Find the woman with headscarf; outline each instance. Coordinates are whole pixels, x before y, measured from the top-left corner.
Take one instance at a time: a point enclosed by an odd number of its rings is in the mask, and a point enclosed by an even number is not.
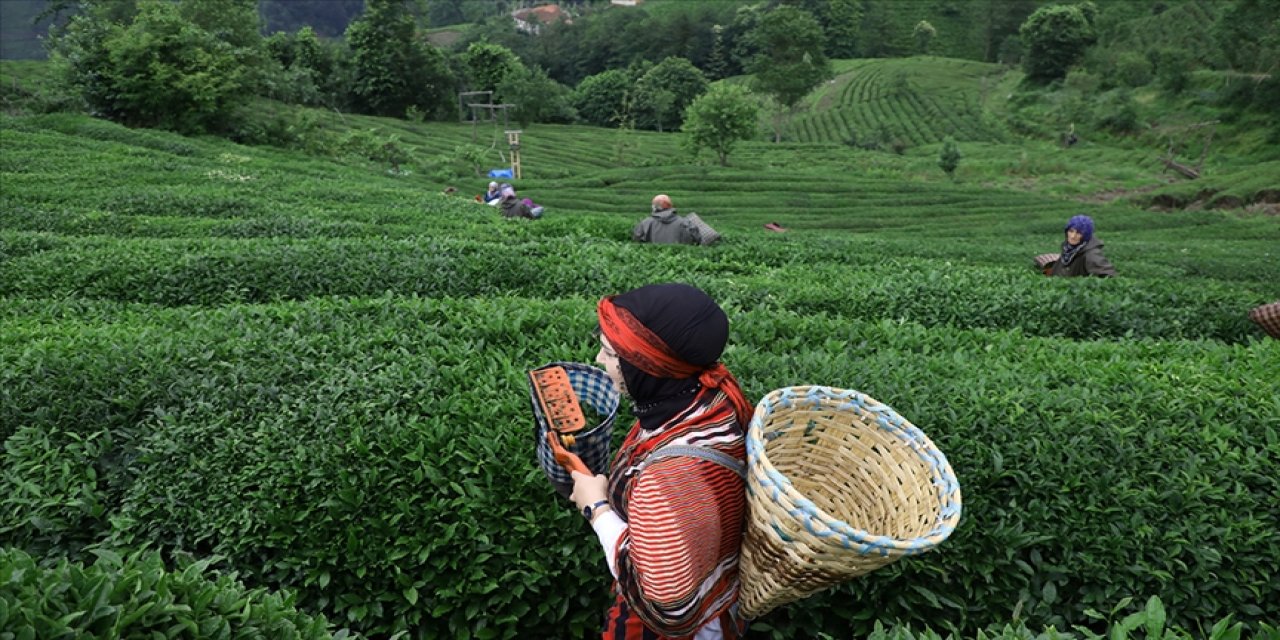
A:
[[[500,192],[500,207],[504,218],[516,218],[520,217],[534,219],[536,216],[532,213],[531,208],[518,198],[513,187],[509,185],[503,185]]]
[[[637,223],[633,229],[633,240],[637,242],[646,242],[660,244],[699,244],[701,240],[700,232],[693,222],[678,215],[669,196],[660,193],[651,201],[651,214]]]
[[[1047,274],[1053,276],[1091,276],[1108,277],[1116,275],[1116,270],[1103,254],[1102,249],[1104,245],[1101,240],[1094,235],[1094,221],[1087,215],[1076,215],[1069,219],[1064,229],[1065,235],[1061,253],[1058,259],[1045,267]]]
[[[733,639],[742,636],[742,623],[737,617],[739,551],[746,516],[744,431],[753,410],[737,381],[719,360],[728,339],[728,319],[722,309],[703,291],[685,284],[650,285],[601,300],[597,306],[601,347],[596,359],[632,401],[637,418],[612,463],[609,476],[575,473],[572,498],[597,534],[614,578],[615,601],[606,616],[604,640]]]
[[[499,185],[496,181],[491,181],[488,185],[488,189],[483,198],[483,202],[492,206],[497,206],[501,196]]]

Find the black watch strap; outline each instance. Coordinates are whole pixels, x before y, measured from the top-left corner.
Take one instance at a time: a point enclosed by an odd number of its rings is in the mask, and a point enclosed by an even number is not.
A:
[[[589,521],[591,521],[596,510],[603,506],[608,506],[608,499],[598,501],[591,505],[586,506],[582,508],[582,515]]]

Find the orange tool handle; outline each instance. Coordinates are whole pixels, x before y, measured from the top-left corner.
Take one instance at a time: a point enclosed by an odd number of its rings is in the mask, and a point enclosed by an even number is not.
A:
[[[547,437],[552,449],[553,455],[557,462],[568,471],[581,473],[591,476],[595,475],[590,470],[583,462],[580,457],[564,448],[560,442],[559,438],[556,433],[548,430]]]

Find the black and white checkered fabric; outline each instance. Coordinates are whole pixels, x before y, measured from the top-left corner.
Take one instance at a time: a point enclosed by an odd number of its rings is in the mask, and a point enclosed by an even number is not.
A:
[[[620,394],[617,387],[604,371],[598,368],[576,363],[554,362],[537,368],[543,369],[555,366],[562,366],[568,375],[571,386],[588,421],[592,421],[592,410],[601,421],[577,433],[574,445],[566,448],[579,456],[594,473],[607,474],[610,461],[610,450],[612,430],[620,402]],[[529,392],[535,420],[535,438],[538,463],[559,494],[567,498],[571,492],[573,484],[570,474],[557,463],[545,436],[549,427],[536,399],[532,386]]]
[[[1259,306],[1251,310],[1249,314],[1249,318],[1256,323],[1270,336],[1280,340],[1280,300],[1272,303]]]
[[[720,239],[721,235],[717,232],[699,216],[695,213],[689,213],[686,217],[699,231],[701,245],[709,245]]]
[[[1035,256],[1034,261],[1035,266],[1039,269],[1043,269],[1050,264],[1059,260],[1061,253],[1052,253],[1050,254],[1042,254]]]

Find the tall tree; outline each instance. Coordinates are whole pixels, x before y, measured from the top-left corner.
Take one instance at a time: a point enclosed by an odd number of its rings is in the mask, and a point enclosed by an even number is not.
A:
[[[536,67],[530,69],[522,65],[506,75],[497,87],[498,98],[503,102],[515,104],[512,115],[523,127],[532,122],[552,122],[569,123],[575,120],[576,114],[569,101],[570,89],[549,78],[545,71]]]
[[[1011,57],[1017,58],[1013,50],[1020,48],[1020,43],[1012,44],[1010,37],[1017,38],[1019,27],[1036,8],[1036,0],[980,0],[981,4],[976,7],[979,18],[978,23],[981,28],[980,37],[983,53],[983,60],[988,62],[1005,61]]]
[[[1280,73],[1280,4],[1265,0],[1239,0],[1224,11],[1214,26],[1214,37],[1220,45],[1230,66],[1237,71],[1259,73]]]
[[[492,91],[502,82],[505,76],[524,66],[512,51],[500,45],[483,42],[477,42],[470,44],[462,56],[467,72],[470,89],[476,91]]]
[[[862,9],[858,0],[830,0],[827,19],[823,25],[826,32],[826,51],[831,58],[853,58],[858,56],[859,31],[862,19]]]
[[[921,20],[915,26],[913,30],[913,36],[915,40],[917,54],[925,55],[929,53],[931,43],[938,33],[932,24],[925,20]]]
[[[574,90],[572,98],[573,105],[586,122],[599,126],[612,126],[617,124],[628,116],[628,103],[635,80],[626,70],[612,69],[586,78]]]
[[[1095,33],[1091,23],[1078,5],[1053,5],[1040,8],[1034,12],[1021,27],[1020,32],[1025,49],[1023,63],[1028,79],[1038,82],[1047,82],[1065,77],[1069,68],[1082,58],[1087,47],[1095,41]]]
[[[859,33],[862,44],[862,57],[892,57],[902,54],[902,49],[897,43],[898,38],[891,15],[894,9],[886,0],[863,0],[862,22]]]
[[[831,65],[823,50],[825,39],[821,28],[812,14],[793,6],[781,6],[764,16],[749,36],[759,51],[746,70],[753,75],[753,89],[772,97],[778,103],[774,115],[775,142],[781,141],[782,121],[794,111],[797,104],[817,86],[832,75]]]
[[[661,132],[667,127],[679,127],[685,109],[695,98],[705,92],[708,84],[704,74],[685,58],[669,57],[645,73],[636,84],[636,97],[637,107],[644,117],[643,126],[655,126]]]
[[[721,166],[727,166],[730,153],[738,141],[749,139],[755,135],[759,108],[754,96],[743,85],[722,83],[714,85],[688,107],[684,116],[683,130],[686,134],[685,145],[696,153],[705,148],[716,153]]]
[[[229,124],[236,107],[253,94],[257,60],[254,46],[239,46],[228,41],[253,30],[255,14],[231,10],[204,21],[214,32],[203,28],[184,15],[183,6],[160,0],[140,0],[136,14],[117,21],[118,2],[94,4],[71,20],[63,37],[58,38],[56,52],[66,66],[70,80],[93,110],[113,120],[133,126],[166,128],[185,133],[196,133],[219,129]],[[243,4],[237,0],[215,0],[230,9]],[[198,6],[194,3],[184,7],[188,11]],[[203,2],[199,7],[208,7],[214,2]],[[236,22],[248,20],[247,27]]]
[[[348,27],[346,37],[351,49],[354,74],[353,98],[357,108],[367,113],[401,117],[410,105],[430,113],[435,113],[453,103],[447,96],[452,90],[452,81],[442,54],[417,36],[416,22],[410,10],[411,0],[368,0],[365,13]]]

